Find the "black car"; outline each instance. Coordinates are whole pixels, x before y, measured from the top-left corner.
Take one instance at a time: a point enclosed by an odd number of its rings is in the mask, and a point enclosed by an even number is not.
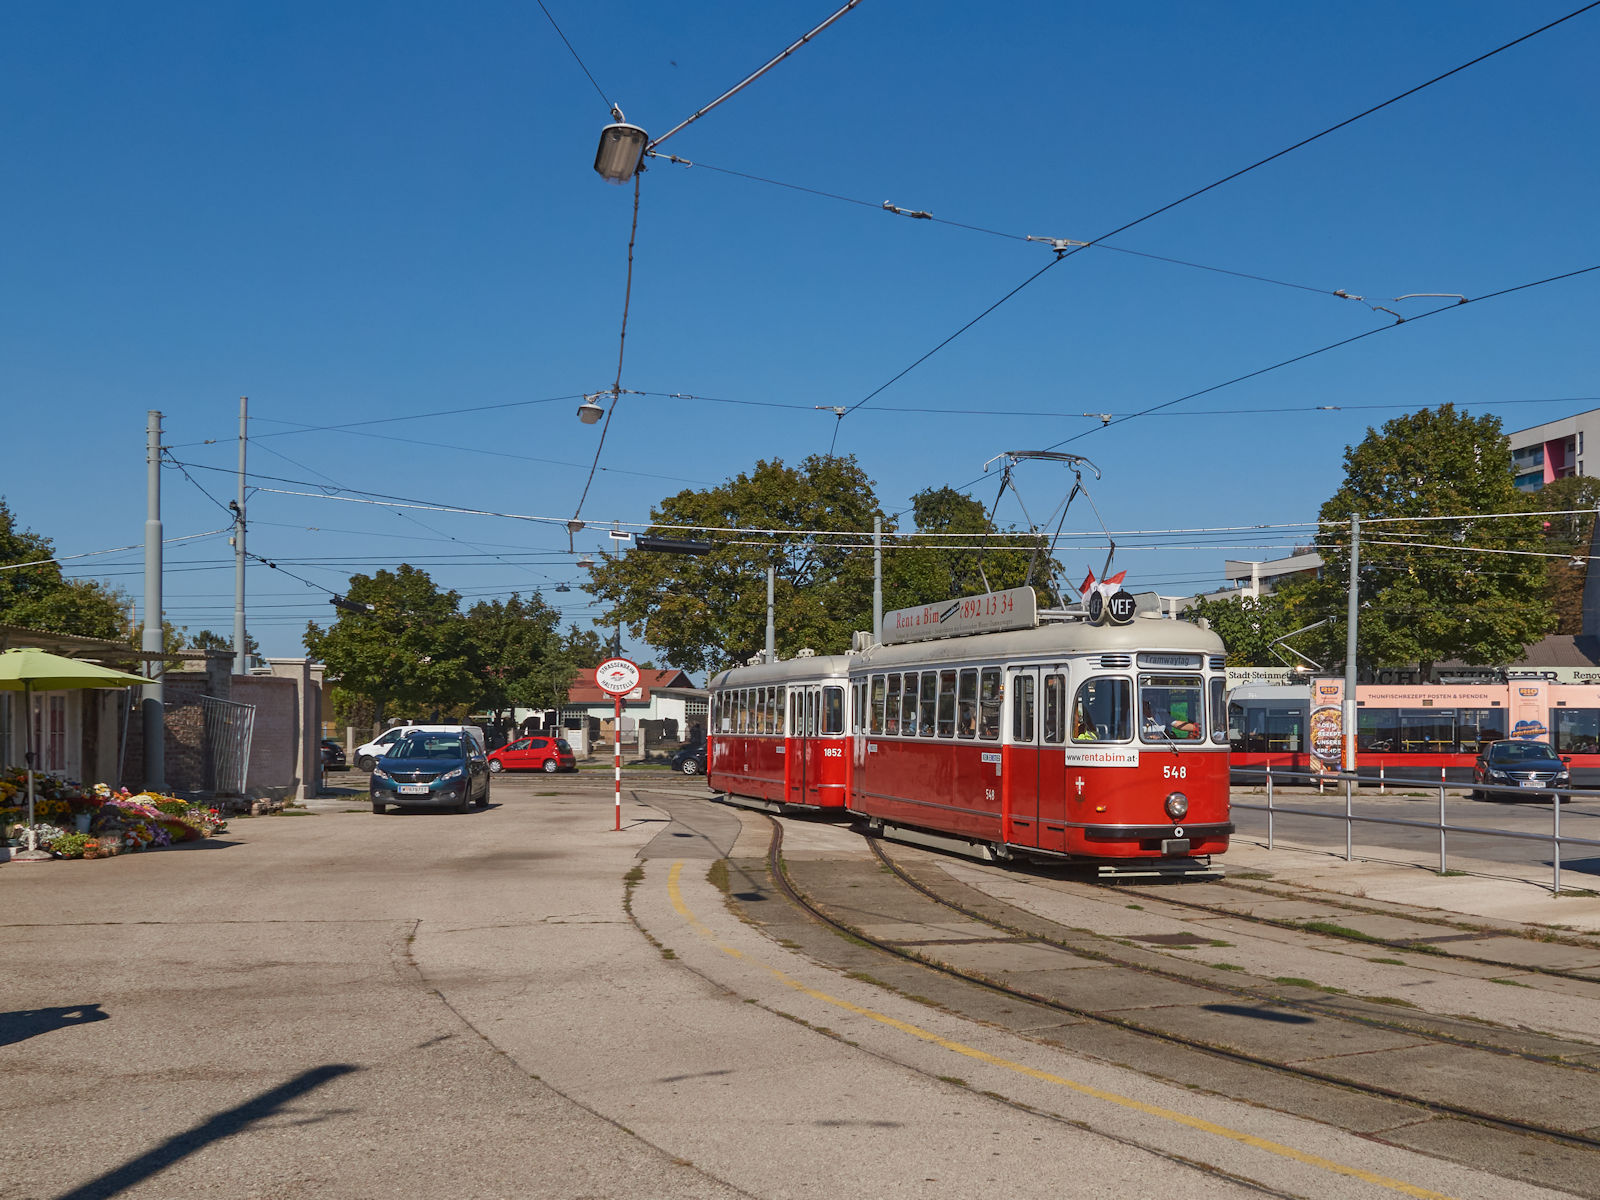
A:
[[[466,732],[414,731],[397,740],[375,764],[371,773],[370,793],[373,813],[382,814],[387,806],[447,808],[464,814],[472,804],[487,808],[490,795],[490,779],[486,756],[477,739]]]
[[[671,755],[668,761],[670,768],[687,775],[703,775],[706,770],[706,745],[703,741],[683,746]]]
[[[333,739],[323,738],[321,742],[321,755],[323,771],[347,769],[347,761],[344,749]]]
[[[1478,785],[1498,785],[1496,790],[1487,792],[1474,787],[1472,799],[1513,800],[1530,793],[1537,799],[1556,798],[1553,793],[1541,789],[1551,788],[1570,789],[1570,759],[1559,757],[1548,743],[1516,739],[1494,741],[1481,750],[1474,764],[1474,783]]]

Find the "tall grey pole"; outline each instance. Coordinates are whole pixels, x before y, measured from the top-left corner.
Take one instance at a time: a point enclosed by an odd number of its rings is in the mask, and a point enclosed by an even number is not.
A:
[[[144,787],[151,790],[165,790],[164,735],[164,690],[162,574],[162,525],[160,514],[161,413],[151,409],[147,414],[147,518],[145,524],[144,620],[141,646],[148,656],[144,665],[151,682],[142,688],[142,725],[145,768]]]
[[[1343,771],[1354,773],[1356,765],[1357,709],[1356,705],[1359,553],[1360,528],[1358,515],[1352,514],[1347,610],[1347,626],[1343,710]]]
[[[247,397],[240,397],[239,418],[237,497],[234,508],[235,597],[233,639],[233,673],[238,676],[247,674],[245,606],[245,536],[246,532],[245,511],[247,425]]]
[[[775,567],[769,565],[767,572],[767,598],[765,640],[765,662],[776,662],[775,639],[774,591],[775,587]]]
[[[874,645],[881,644],[882,638],[882,615],[883,611],[882,572],[881,516],[874,516],[874,566],[873,617],[872,636]]]

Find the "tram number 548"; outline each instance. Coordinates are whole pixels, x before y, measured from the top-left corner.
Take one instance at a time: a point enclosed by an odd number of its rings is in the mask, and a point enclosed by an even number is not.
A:
[[[1177,766],[1167,765],[1163,767],[1163,774],[1164,778],[1175,779],[1181,779],[1186,778],[1186,765],[1181,765]]]

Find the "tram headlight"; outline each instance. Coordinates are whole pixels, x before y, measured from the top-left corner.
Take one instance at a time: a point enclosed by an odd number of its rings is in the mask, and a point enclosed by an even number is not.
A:
[[[1181,821],[1187,814],[1189,806],[1187,796],[1181,792],[1174,791],[1167,796],[1165,802],[1165,811],[1172,820]]]

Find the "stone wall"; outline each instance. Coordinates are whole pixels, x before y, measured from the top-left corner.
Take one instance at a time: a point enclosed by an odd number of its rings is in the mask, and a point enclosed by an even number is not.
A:
[[[249,796],[283,799],[296,795],[301,782],[298,716],[298,689],[294,680],[260,675],[232,677],[232,701],[255,706],[255,713],[246,791]]]

